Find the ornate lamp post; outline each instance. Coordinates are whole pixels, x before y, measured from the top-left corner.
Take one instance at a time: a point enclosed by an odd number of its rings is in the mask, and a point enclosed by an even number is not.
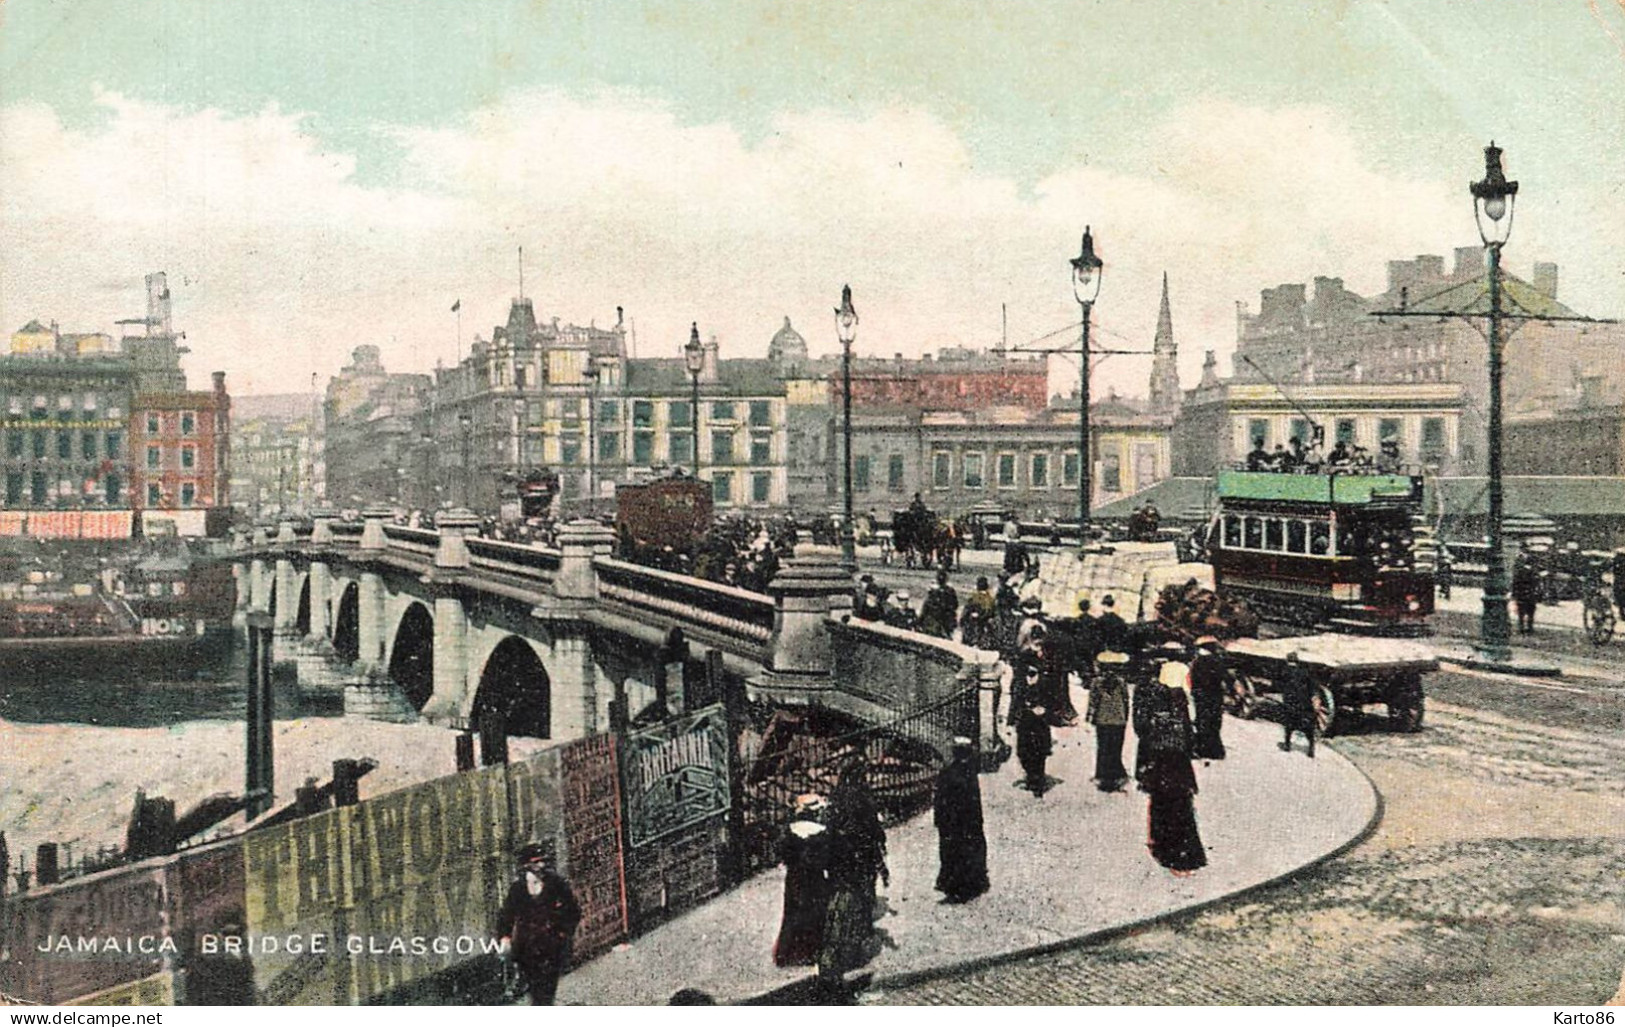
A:
[[[1095,253],[1091,230],[1087,225],[1082,237],[1079,256],[1070,260],[1075,298],[1081,307],[1079,457],[1078,477],[1080,510],[1079,521],[1080,546],[1088,543],[1089,537],[1089,523],[1092,504],[1092,461],[1090,457],[1090,323],[1093,305],[1098,295],[1103,275],[1103,262]]]
[[[461,442],[461,468],[462,486],[461,504],[464,509],[471,509],[471,478],[470,457],[472,426],[472,418],[466,411],[458,414]]]
[[[1488,254],[1488,300],[1487,333],[1489,372],[1488,475],[1488,531],[1489,541],[1481,623],[1480,650],[1486,659],[1503,663],[1511,658],[1507,600],[1508,580],[1503,544],[1502,417],[1503,338],[1501,320],[1500,252],[1509,237],[1518,182],[1506,180],[1501,164],[1502,150],[1491,143],[1485,150],[1485,177],[1469,185],[1477,227]]]
[[[582,372],[582,376],[588,388],[588,411],[586,437],[588,460],[587,464],[588,518],[596,520],[596,485],[595,478],[598,442],[598,432],[596,420],[596,396],[600,372],[589,353],[587,360],[587,366]]]
[[[854,523],[851,399],[851,356],[859,319],[853,305],[850,285],[843,285],[841,306],[834,311],[838,337],[842,346],[844,477],[844,512],[840,536],[843,560],[848,567],[856,567]]]
[[[691,324],[691,336],[684,348],[685,366],[691,378],[692,387],[691,402],[692,459],[694,477],[699,478],[700,457],[699,382],[704,363],[704,354],[696,322]]]

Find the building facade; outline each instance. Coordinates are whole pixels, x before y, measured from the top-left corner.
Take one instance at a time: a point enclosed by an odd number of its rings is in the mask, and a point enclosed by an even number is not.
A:
[[[308,393],[237,396],[232,401],[230,497],[233,507],[252,521],[276,517],[285,512],[307,512],[325,502],[325,461],[319,401]]]
[[[1625,403],[1584,403],[1567,409],[1511,418],[1504,423],[1504,467],[1507,475],[1584,476],[1625,477]]]
[[[131,506],[138,511],[180,511],[222,509],[230,507],[230,453],[231,399],[225,388],[225,372],[214,372],[212,390],[135,394],[130,425],[131,479]]]
[[[85,507],[129,507],[131,477],[129,435],[134,374],[128,360],[104,356],[63,356],[54,351],[25,350],[0,359],[0,408],[5,411],[0,449],[4,487],[0,500],[5,509],[55,509]]]
[[[412,473],[412,456],[420,447],[420,417],[428,408],[434,390],[431,375],[386,372],[377,346],[363,345],[352,350],[352,362],[328,383],[322,415],[325,474],[324,494],[343,508],[360,508],[373,502],[433,508],[432,493]]]

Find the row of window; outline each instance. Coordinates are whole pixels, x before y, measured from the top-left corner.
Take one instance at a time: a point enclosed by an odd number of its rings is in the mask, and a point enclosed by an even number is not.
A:
[[[712,431],[709,461],[713,466],[739,464],[738,433],[731,431]],[[633,431],[631,435],[630,463],[635,466],[650,466],[658,460],[655,431]],[[674,432],[668,435],[666,462],[678,465],[691,465],[693,461],[693,438],[690,432]],[[566,466],[584,465],[582,432],[564,432],[559,435],[559,464]],[[608,464],[620,463],[624,459],[622,437],[620,432],[599,432],[597,438],[597,462]],[[773,465],[771,434],[752,434],[748,437],[748,464],[755,466]],[[526,459],[531,462],[541,462],[540,439],[528,439]]]
[[[146,447],[146,456],[145,465],[147,469],[154,470],[161,469],[163,465],[163,446],[156,444],[151,444]],[[183,445],[179,448],[180,468],[185,469],[191,469],[197,466],[196,447],[191,445]]]
[[[8,458],[20,459],[30,452],[34,459],[45,459],[50,449],[50,432],[43,430],[25,431],[11,430],[6,432],[5,452]],[[92,460],[103,454],[108,459],[119,459],[122,449],[122,433],[117,431],[102,433],[83,431],[78,435],[80,459]],[[58,459],[72,459],[75,451],[73,431],[60,430],[55,433],[55,452]]]
[[[1337,556],[1332,543],[1330,519],[1237,515],[1231,514],[1223,518],[1223,546],[1227,549],[1297,554],[1315,556]]]
[[[109,505],[117,505],[123,501],[124,482],[119,474],[107,474],[97,486],[93,478],[84,481],[90,488],[77,487],[74,479],[52,479],[42,472],[25,473],[13,471],[6,473],[5,490],[5,504],[9,507],[17,507],[25,502],[34,506],[42,506],[54,500],[69,500],[99,496]],[[195,482],[182,482],[179,486],[178,500],[181,507],[192,507],[196,505],[199,493]],[[161,507],[165,505],[165,493],[158,483],[149,483],[146,487],[146,506]]]
[[[161,433],[165,417],[156,412],[148,412],[145,416],[145,426],[146,434],[150,436],[157,435]],[[181,435],[191,435],[196,433],[196,416],[194,412],[184,411],[179,414],[179,430]],[[174,424],[174,415],[168,415],[169,424]]]
[[[1445,417],[1423,417],[1421,421],[1421,436],[1418,447],[1425,453],[1442,453],[1446,448],[1447,440]],[[1377,443],[1394,442],[1403,449],[1406,443],[1404,418],[1379,418],[1377,424]],[[1252,446],[1268,448],[1277,441],[1270,438],[1270,420],[1262,418],[1249,419],[1248,437]],[[1334,421],[1332,444],[1340,442],[1348,446],[1356,445],[1357,423],[1354,418],[1339,418]],[[1297,439],[1306,446],[1312,443],[1312,425],[1306,418],[1293,418],[1290,422],[1287,440],[1277,440],[1285,444]]]
[[[708,401],[710,422],[734,422],[739,420],[742,406],[746,424],[751,427],[772,427],[772,402],[763,400],[754,400],[742,403],[733,401]],[[545,401],[531,401],[525,408],[528,425],[538,425],[543,421],[545,413],[567,420],[581,420],[586,403],[581,396],[556,398]],[[656,403],[650,400],[632,400],[627,403],[633,428],[651,428],[655,426]],[[666,402],[666,424],[674,428],[691,426],[692,407],[688,400]],[[596,401],[596,419],[601,424],[621,424],[623,401],[616,399],[601,399]]]
[[[1051,488],[1055,483],[1053,453],[1038,452],[1027,454],[1027,488]],[[967,489],[987,488],[986,453],[968,452],[960,456],[960,484]],[[1018,489],[1018,454],[1010,452],[994,454],[992,466],[994,484],[1001,489]],[[938,489],[952,488],[955,482],[952,451],[938,450],[932,454],[932,485]],[[1121,477],[1119,459],[1115,453],[1102,457],[1103,487],[1109,491],[1119,490]],[[1062,453],[1060,485],[1076,487],[1078,480],[1078,453],[1074,451]]]
[[[753,472],[745,476],[749,491],[748,502],[753,505],[765,505],[771,502],[772,494],[773,474],[769,472]],[[733,505],[738,501],[734,495],[736,475],[732,472],[718,471],[712,474],[713,500],[716,505]]]
[[[31,415],[37,418],[44,417],[51,406],[51,397],[43,394],[34,395],[30,403],[28,397],[14,394],[7,397],[7,410],[12,417],[22,416],[25,407],[29,408]],[[102,397],[93,390],[81,395],[66,393],[55,395],[55,405],[60,413],[70,413],[79,407],[86,412],[95,412]],[[115,405],[107,408],[103,415],[109,418],[122,418],[122,407]]]

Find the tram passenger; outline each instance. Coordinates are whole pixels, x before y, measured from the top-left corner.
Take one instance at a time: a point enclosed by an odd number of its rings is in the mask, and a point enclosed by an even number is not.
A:
[[[1256,472],[1269,470],[1270,457],[1264,447],[1264,442],[1262,438],[1254,439],[1254,447],[1248,454],[1246,460],[1246,470]]]
[[[1352,459],[1352,455],[1349,450],[1347,444],[1344,440],[1338,440],[1328,457],[1328,462],[1333,471],[1346,469]]]

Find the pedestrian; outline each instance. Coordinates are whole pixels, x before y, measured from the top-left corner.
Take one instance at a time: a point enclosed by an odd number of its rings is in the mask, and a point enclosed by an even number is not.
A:
[[[1123,792],[1128,778],[1122,759],[1123,742],[1129,717],[1129,693],[1124,675],[1129,659],[1126,654],[1107,651],[1096,657],[1096,670],[1089,692],[1086,719],[1095,729],[1096,753],[1094,780],[1098,789],[1104,792]]]
[[[1194,707],[1195,735],[1193,755],[1204,760],[1225,759],[1226,752],[1222,739],[1226,667],[1218,640],[1209,634],[1196,640],[1197,653],[1190,667],[1191,694]]]
[[[915,630],[917,623],[917,615],[911,604],[911,596],[907,590],[900,590],[891,596],[884,606],[883,621],[886,625],[905,630]]]
[[[1616,606],[1620,611],[1621,615],[1625,615],[1625,546],[1614,551],[1611,565],[1613,598]]]
[[[889,884],[885,835],[873,796],[867,786],[864,765],[860,757],[847,765],[831,798],[829,814],[830,856],[830,895],[817,962],[819,975],[836,976],[858,967],[873,959],[875,892],[877,878]]]
[[[1017,757],[1024,774],[1023,785],[1037,797],[1044,793],[1047,783],[1046,771],[1047,758],[1052,750],[1052,738],[1048,711],[1041,701],[1040,669],[1035,662],[1027,662],[1018,671],[1025,677],[1015,700],[1017,705],[1015,722],[1017,743]]]
[[[1188,876],[1208,863],[1194,812],[1194,796],[1199,792],[1191,761],[1193,734],[1184,688],[1189,672],[1182,662],[1170,660],[1159,671],[1161,694],[1146,718],[1146,763],[1139,775],[1139,789],[1148,794],[1148,850],[1154,859],[1176,876]]]
[[[961,640],[965,645],[977,648],[994,649],[998,646],[995,637],[995,599],[986,576],[978,576],[976,583],[976,589],[967,599],[960,617]]]
[[[1097,642],[1101,649],[1119,652],[1127,652],[1128,625],[1115,610],[1115,597],[1111,594],[1106,594],[1101,601],[1102,611],[1099,617],[1095,619],[1095,634]]]
[[[559,977],[569,962],[573,937],[581,918],[581,910],[569,883],[557,872],[550,846],[532,842],[518,852],[519,875],[511,885],[498,916],[498,935],[524,976],[533,1005],[552,1005]]]
[[[809,793],[795,799],[794,813],[781,842],[780,855],[786,869],[780,928],[773,947],[773,961],[778,967],[814,965],[823,944],[824,927],[832,889],[830,878],[831,837],[823,820],[829,804],[823,796]]]
[[[1026,651],[1031,648],[1035,633],[1040,637],[1047,636],[1048,629],[1043,620],[1042,601],[1036,595],[1021,600],[1021,618],[1016,637],[1017,650]]]
[[[1006,576],[1013,576],[1023,572],[1030,566],[1030,556],[1026,547],[1015,535],[1008,534],[1008,527],[1003,558],[1003,571]]]
[[[920,631],[941,638],[950,638],[957,626],[958,608],[957,592],[950,586],[948,571],[939,569],[936,576],[937,585],[927,592],[920,614]]]
[[[957,737],[953,740],[950,760],[937,775],[933,800],[933,816],[939,839],[939,872],[934,887],[944,895],[943,903],[956,904],[970,901],[989,890],[986,843],[976,754],[971,738]]]
[[[1453,583],[1453,562],[1449,549],[1441,545],[1439,550],[1435,575],[1438,596],[1443,599],[1450,600]]]
[[[1291,752],[1293,733],[1302,732],[1306,739],[1308,757],[1314,758],[1318,723],[1314,700],[1316,687],[1300,661],[1299,654],[1295,651],[1287,654],[1285,666],[1278,682],[1284,704],[1284,739],[1280,746],[1281,750]]]
[[[1515,562],[1511,591],[1515,604],[1518,623],[1519,633],[1534,633],[1535,616],[1539,593],[1539,577],[1527,552],[1521,552]]]

